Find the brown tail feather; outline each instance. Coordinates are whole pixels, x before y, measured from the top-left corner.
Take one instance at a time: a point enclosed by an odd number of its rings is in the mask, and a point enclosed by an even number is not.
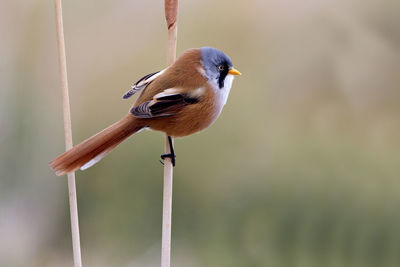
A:
[[[127,114],[124,118],[82,142],[53,160],[50,165],[56,172],[58,176],[74,171],[85,165],[85,169],[91,166],[97,162],[128,137],[143,128],[144,126],[141,120],[134,117],[130,114]]]

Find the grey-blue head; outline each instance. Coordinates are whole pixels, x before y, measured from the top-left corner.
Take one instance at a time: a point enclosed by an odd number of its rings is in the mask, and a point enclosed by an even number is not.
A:
[[[220,89],[224,87],[224,81],[228,74],[232,74],[236,75],[241,73],[237,72],[233,72],[233,65],[231,59],[227,55],[220,51],[214,48],[210,47],[201,47],[201,53],[202,63],[204,68],[207,79],[211,81],[216,81]]]

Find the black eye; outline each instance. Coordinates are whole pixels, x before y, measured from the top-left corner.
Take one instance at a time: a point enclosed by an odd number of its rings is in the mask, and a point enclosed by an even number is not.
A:
[[[219,65],[218,68],[219,71],[223,71],[224,70],[224,66],[223,65]]]

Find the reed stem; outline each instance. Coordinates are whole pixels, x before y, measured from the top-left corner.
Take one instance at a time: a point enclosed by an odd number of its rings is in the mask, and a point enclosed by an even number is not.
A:
[[[68,86],[67,71],[65,48],[65,44],[63,26],[62,5],[60,0],[55,0],[56,25],[59,65],[59,69],[61,81],[62,98],[63,108],[64,133],[66,150],[73,148],[72,137],[71,121]],[[71,228],[73,249],[74,267],[82,267],[80,243],[77,201],[75,178],[75,172],[67,173],[68,181],[69,200],[70,210]]]
[[[173,178],[173,168],[171,158],[166,158],[164,162],[164,174],[163,197],[163,208],[162,231],[162,244],[161,263],[161,267],[170,267],[171,249],[171,237],[172,219],[171,221],[172,213],[172,200]],[[167,64],[168,66],[174,63],[176,57],[177,35],[177,22],[178,0],[165,0],[165,15],[167,24],[168,32]],[[171,153],[168,141],[168,134],[165,137],[165,153],[167,154]]]

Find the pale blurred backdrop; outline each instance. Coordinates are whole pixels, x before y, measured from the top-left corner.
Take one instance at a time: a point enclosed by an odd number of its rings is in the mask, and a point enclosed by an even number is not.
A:
[[[218,121],[204,132],[176,141],[177,164],[174,177],[172,266],[183,267],[216,266],[331,267],[400,266],[400,104],[400,0],[331,0],[199,1],[179,1],[178,54],[191,47],[213,46],[226,52],[243,75],[236,78],[227,105]],[[0,9],[0,266],[73,266],[66,177],[56,177],[47,165],[49,161],[64,150],[61,98],[56,43],[54,2],[37,0],[11,1],[1,0]],[[134,100],[122,100],[123,93],[143,75],[162,69],[166,63],[166,29],[162,1],[95,0],[77,1],[63,1],[74,144],[79,142],[117,120],[127,113]],[[77,183],[83,266],[159,266],[160,252],[163,166],[159,163],[164,139],[161,133],[145,131],[129,139],[96,166],[84,172],[77,172]]]

